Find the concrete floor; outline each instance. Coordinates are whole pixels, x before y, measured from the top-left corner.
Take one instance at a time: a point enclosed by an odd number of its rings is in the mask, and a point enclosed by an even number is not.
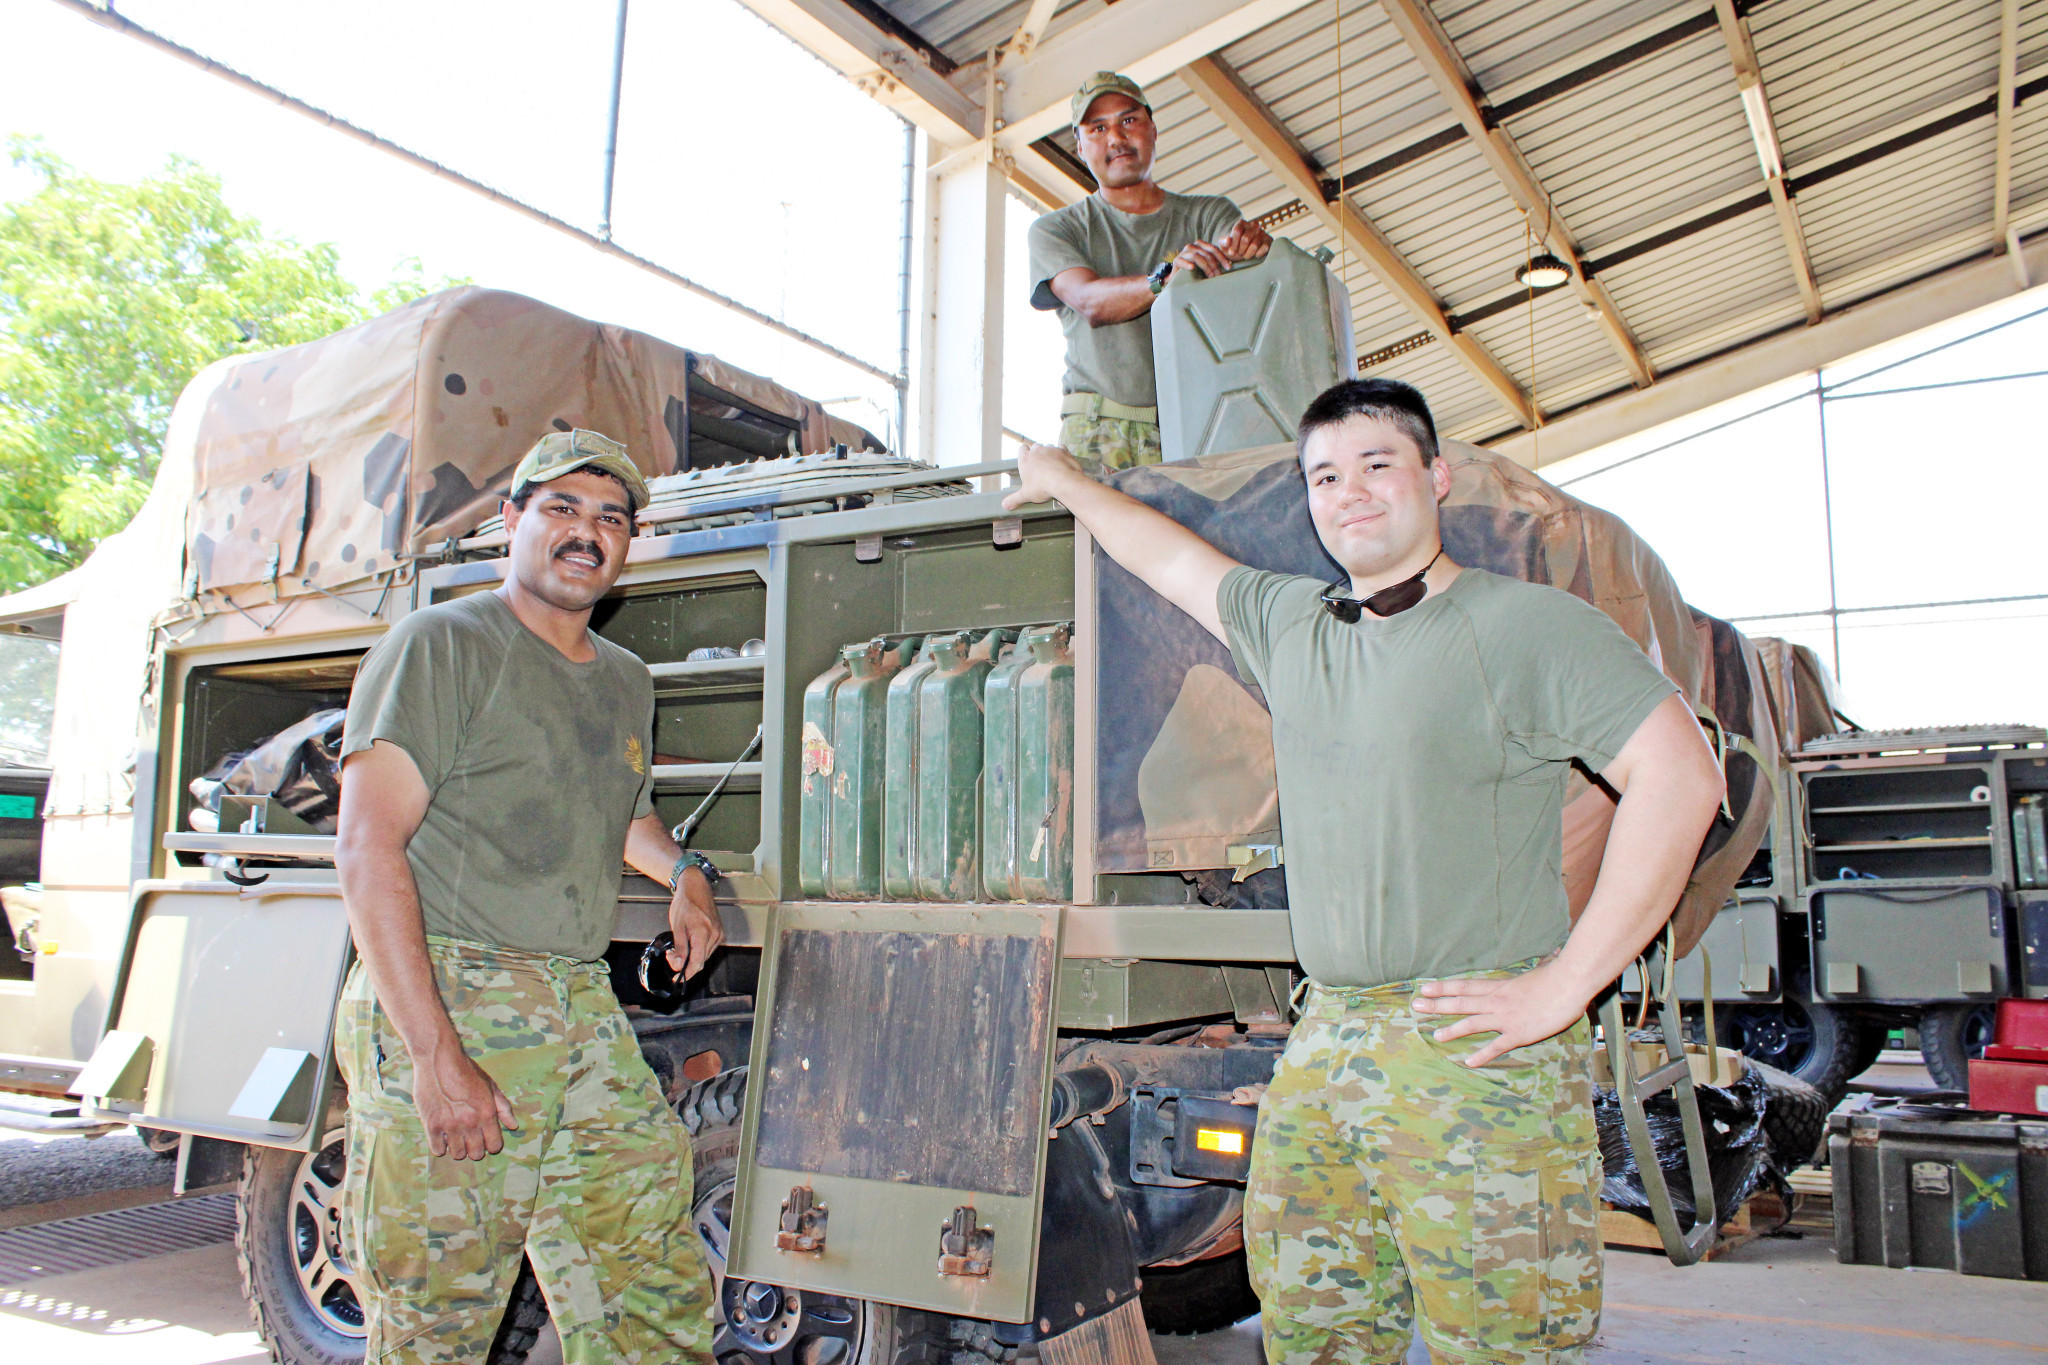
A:
[[[1797,1240],[1759,1239],[1712,1263],[1680,1270],[1657,1254],[1616,1249],[1607,1256],[1607,1298],[1602,1335],[1589,1357],[1597,1365],[1860,1365],[1901,1360],[1936,1365],[2007,1365],[2048,1361],[2048,1285],[1838,1264],[1824,1233]],[[226,1243],[0,1287],[0,1361],[61,1365],[255,1365],[268,1358],[251,1329],[230,1246]],[[136,1139],[116,1136],[93,1140],[0,1138],[0,1228],[168,1196],[169,1163],[150,1156]],[[1153,1338],[1159,1365],[1263,1365],[1255,1322],[1196,1338]],[[1918,1068],[1894,1063],[1865,1078],[1874,1088],[1916,1088]],[[533,1365],[544,1365],[551,1341],[534,1355]]]

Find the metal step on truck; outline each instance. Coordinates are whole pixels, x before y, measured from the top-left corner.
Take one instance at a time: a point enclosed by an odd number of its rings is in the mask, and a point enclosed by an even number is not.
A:
[[[346,1104],[329,1045],[337,992],[352,949],[332,864],[334,720],[365,650],[404,613],[503,581],[496,503],[519,453],[549,427],[595,427],[625,441],[656,490],[596,630],[646,659],[656,680],[656,806],[716,862],[728,948],[682,991],[641,965],[664,923],[665,890],[628,874],[609,962],[645,1054],[696,1137],[694,1217],[719,1277],[720,1360],[839,1365],[1006,1359],[1029,1341],[1054,1365],[1150,1357],[1145,1331],[1207,1331],[1252,1313],[1238,1213],[1255,1116],[1231,1092],[1268,1079],[1290,1030],[1294,965],[1267,715],[1220,645],[1101,556],[1058,506],[1002,510],[1003,464],[936,468],[901,459],[799,395],[706,357],[501,293],[468,288],[430,297],[324,342],[214,365],[182,397],[150,501],[66,586],[0,618],[63,641],[30,981],[0,983],[0,1084],[89,1122],[175,1134],[178,1191],[236,1187],[244,1284],[269,1350],[284,1363],[358,1359],[363,1319],[336,1233]],[[1672,675],[1722,746],[1730,796],[1674,917],[1673,957],[1745,913],[1732,893],[1768,836],[1787,849],[1779,723],[1759,653],[1737,630],[1687,608],[1661,561],[1624,526],[1493,453],[1452,442],[1446,541],[1458,561],[1559,586],[1603,608]],[[1170,463],[1115,475],[1121,486],[1259,567],[1325,574],[1281,418],[1353,365],[1323,267],[1283,242],[1266,264],[1169,290],[1155,322],[1176,398]],[[1610,1001],[1605,1053],[1636,1130],[1645,1095],[1694,1089],[1672,1017],[1654,1074],[1643,1076]],[[1581,781],[1566,808],[1563,878],[1577,906],[1591,888],[1612,805]],[[546,1312],[529,1279],[509,1308],[493,1359],[521,1358]],[[1675,1221],[1661,1181],[1649,1183],[1673,1258],[1695,1257],[1715,1220]],[[1281,364],[1257,325],[1279,287],[1296,311]],[[1199,304],[1205,336],[1244,339],[1200,353],[1169,334]],[[1714,1198],[1692,1147],[1695,1207]]]

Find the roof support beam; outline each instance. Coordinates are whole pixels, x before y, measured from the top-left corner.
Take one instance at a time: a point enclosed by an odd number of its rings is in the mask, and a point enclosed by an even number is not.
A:
[[[1797,327],[1667,375],[1650,390],[1626,390],[1554,419],[1540,434],[1543,467],[1752,391],[1838,362],[1857,353],[2019,293],[2023,288],[2008,260],[1982,257],[1864,301],[1841,306],[1817,326]],[[1486,442],[1493,450],[1527,465],[1537,449],[1528,433],[1515,433]],[[2036,279],[2048,272],[2048,239],[2024,246],[2018,257]]]
[[[1586,273],[1580,245],[1507,130],[1480,105],[1477,81],[1423,0],[1381,0],[1382,6],[1411,51],[1515,203],[1537,229],[1550,250],[1563,258],[1572,272],[1571,285],[1639,388],[1653,384],[1657,375],[1610,294],[1600,282]]]
[[[1179,76],[1206,104],[1344,246],[1367,263],[1386,289],[1439,339],[1449,345],[1460,361],[1525,427],[1535,428],[1542,419],[1532,400],[1473,336],[1453,330],[1442,306],[1421,276],[1344,195],[1326,203],[1319,188],[1319,172],[1307,164],[1286,132],[1219,57],[1201,56],[1179,70]]]
[[[1787,187],[1784,159],[1762,80],[1761,70],[1746,20],[1738,13],[1733,0],[1714,0],[1714,10],[1735,71],[1738,90],[1809,324],[1820,322],[1825,311],[1798,212]]]
[[[860,89],[928,134],[939,157],[984,139],[983,106],[946,80],[914,44],[879,27],[841,0],[740,0],[755,14],[852,80]],[[1004,169],[1022,190],[1051,209],[1076,202],[1088,193],[1028,144],[1003,147]]]
[[[1006,74],[1000,130],[1004,145],[1027,143],[1070,124],[1069,99],[1094,71],[1118,70],[1145,86],[1303,7],[1311,0],[1120,0],[1083,21],[1067,24],[1042,37],[1028,58]]]
[[[2011,159],[2016,105],[2018,24],[2019,0],[2004,0],[2001,7],[1995,148],[1993,229],[1994,251],[2012,250],[2010,241]]]

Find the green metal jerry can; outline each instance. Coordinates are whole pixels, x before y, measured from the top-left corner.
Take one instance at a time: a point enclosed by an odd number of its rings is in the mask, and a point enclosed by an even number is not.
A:
[[[979,886],[981,782],[984,758],[984,684],[998,650],[1015,639],[1015,631],[999,629],[983,632],[959,632],[930,637],[918,665],[899,674],[890,687],[890,727],[884,844],[884,895],[895,898],[958,902],[976,900]]]
[[[920,642],[916,637],[894,640],[878,637],[841,648],[839,663],[806,686],[803,710],[802,781],[800,792],[799,883],[804,895],[837,898],[873,898],[880,893],[882,810],[887,684],[915,655]]]
[[[989,898],[1008,901],[1067,900],[1072,891],[1074,741],[1074,668],[1070,623],[1028,628],[991,670],[986,683],[983,794],[983,881]]]

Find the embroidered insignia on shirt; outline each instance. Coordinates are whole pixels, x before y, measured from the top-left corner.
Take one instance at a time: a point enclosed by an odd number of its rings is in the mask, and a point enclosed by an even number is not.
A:
[[[625,756],[627,763],[636,774],[644,776],[646,772],[646,763],[641,742],[638,737],[629,737],[626,744]]]

